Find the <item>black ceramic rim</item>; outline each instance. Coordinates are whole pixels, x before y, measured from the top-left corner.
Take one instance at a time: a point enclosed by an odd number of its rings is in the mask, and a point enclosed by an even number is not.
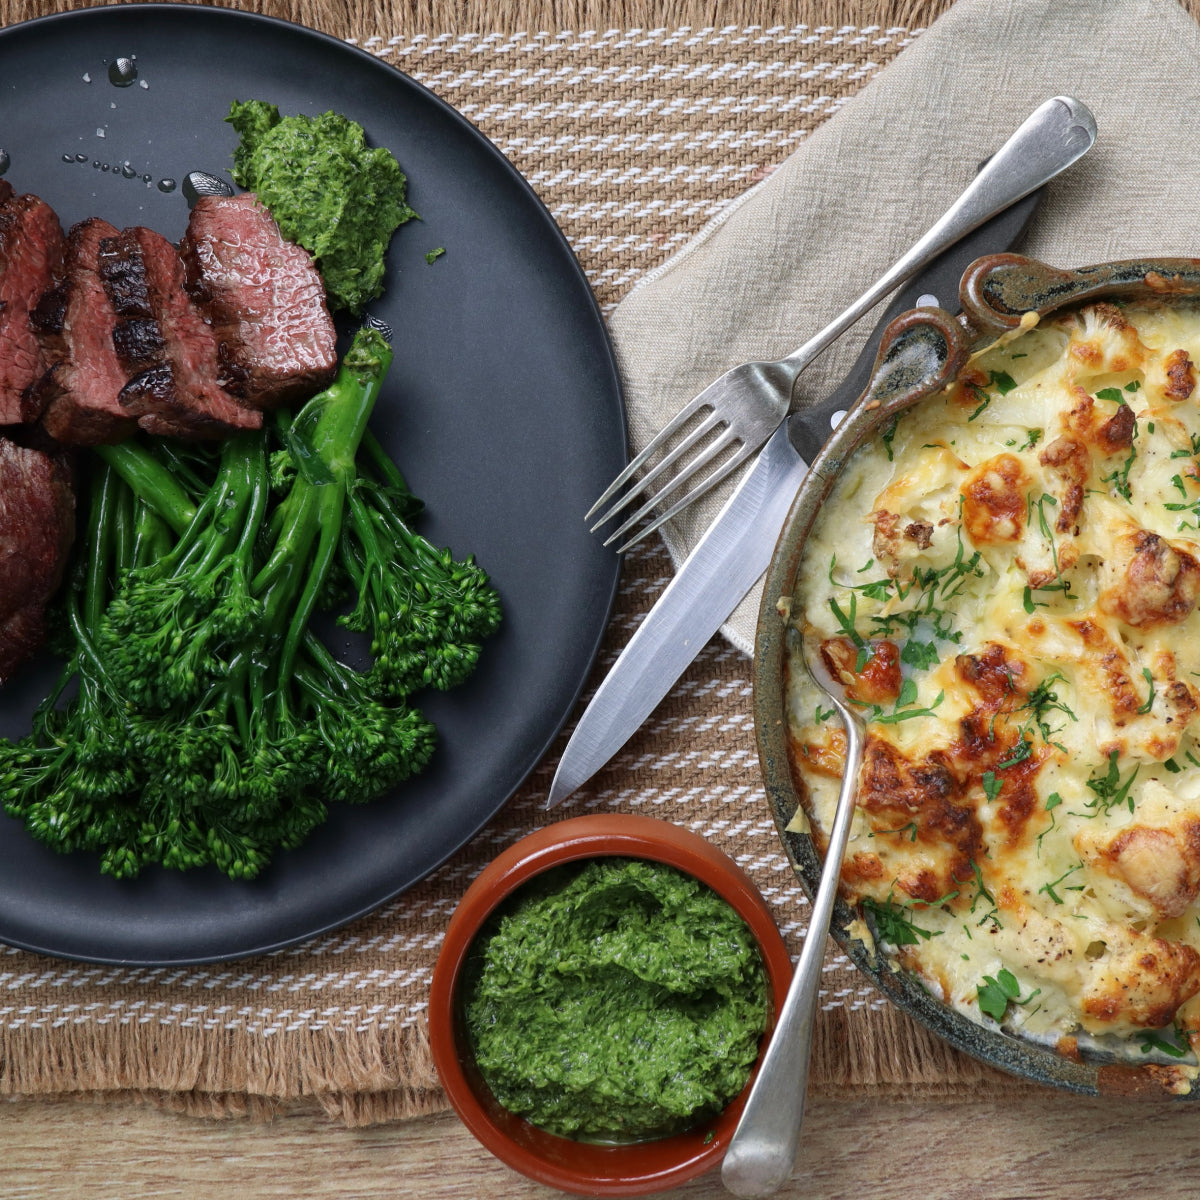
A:
[[[429,771],[373,805],[332,810],[329,822],[251,883],[233,883],[213,870],[179,873],[152,870],[125,884],[101,876],[93,855],[57,856],[35,842],[16,821],[0,817],[0,941],[15,947],[78,960],[137,965],[196,964],[273,951],[339,927],[391,900],[445,862],[499,811],[545,755],[576,702],[595,659],[615,596],[620,561],[587,534],[582,514],[626,461],[624,410],[612,347],[587,279],[551,215],[521,175],[468,120],[417,82],[362,50],[292,23],[232,10],[170,3],[81,9],[0,30],[0,141],[13,187],[40,195],[55,207],[65,227],[93,214],[120,225],[146,224],[175,241],[188,221],[182,189],[162,190],[194,169],[227,176],[236,135],[223,120],[233,100],[264,99],[288,113],[336,110],[362,123],[370,142],[391,148],[409,179],[409,201],[423,219],[402,227],[389,248],[387,292],[370,310],[396,330],[396,357],[372,426],[427,506],[419,527],[435,543],[478,558],[500,591],[506,618],[469,683],[452,693],[422,696],[421,705],[439,729],[439,745]],[[40,659],[0,694],[0,735],[20,736],[58,669]],[[120,55],[134,58],[138,79],[128,88],[110,84],[107,65]]]

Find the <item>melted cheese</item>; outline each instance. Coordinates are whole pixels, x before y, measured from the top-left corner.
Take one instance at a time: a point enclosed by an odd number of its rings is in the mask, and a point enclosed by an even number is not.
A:
[[[809,537],[789,620],[806,639],[815,638],[872,720],[842,884],[874,924],[874,941],[951,1005],[984,1024],[996,1021],[1056,1044],[1083,1036],[1129,1045],[1141,1062],[1200,1034],[1200,899],[1200,387],[1200,304],[1139,308],[1102,303],[1041,323],[976,355],[951,388],[922,402],[847,464]],[[805,802],[794,827],[811,827],[820,845],[831,820],[845,745],[840,724],[798,660],[788,674],[792,757]]]

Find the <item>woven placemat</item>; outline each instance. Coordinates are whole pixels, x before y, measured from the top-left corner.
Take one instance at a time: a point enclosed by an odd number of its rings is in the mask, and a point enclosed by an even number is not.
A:
[[[791,153],[804,138],[916,38],[939,5],[811,4],[773,9],[769,27],[737,6],[493,5],[403,6],[282,0],[238,6],[296,20],[354,42],[423,82],[474,121],[530,180],[567,234],[606,313],[640,279]],[[359,1125],[443,1109],[423,1024],[428,984],[447,920],[467,884],[496,853],[549,819],[540,807],[569,728],[511,803],[468,847],[401,899],[343,929],[283,952],[227,965],[154,970],[79,965],[0,948],[0,1095],[136,1095],[193,1114],[265,1116],[282,1104],[315,1101],[336,1119]],[[706,649],[637,736],[560,817],[599,809],[651,813],[701,833],[735,857],[757,881],[795,953],[805,932],[808,905],[780,848],[762,790],[753,736],[749,660],[717,640]],[[816,1094],[955,1096],[977,1089],[1025,1087],[954,1052],[892,1009],[838,952],[827,957],[810,1084]],[[616,611],[586,696],[670,578],[670,559],[656,544],[627,556]],[[0,19],[6,23],[73,5],[0,0]]]

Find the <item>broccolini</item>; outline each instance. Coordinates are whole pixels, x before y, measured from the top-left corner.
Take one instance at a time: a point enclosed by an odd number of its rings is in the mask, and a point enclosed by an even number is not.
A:
[[[87,529],[63,602],[74,638],[59,685],[37,712],[31,734],[17,742],[0,742],[0,803],[38,838],[58,850],[99,852],[102,872],[129,878],[151,863],[184,869],[211,863],[232,878],[253,878],[279,849],[294,848],[326,817],[326,802],[363,803],[382,795],[427,765],[436,733],[410,698],[422,686],[448,687],[462,681],[501,618],[497,594],[480,568],[435,549],[406,523],[420,506],[366,427],[392,352],[379,332],[366,327],[357,334],[334,382],[280,429],[236,435],[214,452],[136,440],[98,449]],[[311,628],[311,617],[340,590],[350,592],[344,623],[371,632],[373,665],[360,671],[337,659]]]

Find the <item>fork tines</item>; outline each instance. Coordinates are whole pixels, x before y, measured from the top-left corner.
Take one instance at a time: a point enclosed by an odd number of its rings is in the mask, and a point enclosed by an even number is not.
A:
[[[662,484],[609,534],[603,543],[606,547],[632,530],[690,481],[694,486],[634,532],[618,549],[619,554],[627,550],[724,478],[753,452],[700,395],[683,408],[613,481],[584,517],[590,521],[606,505],[610,506],[590,525],[593,532],[627,511],[654,483]],[[685,454],[699,446],[693,457],[672,472]],[[648,471],[635,480],[637,473],[653,462]]]

